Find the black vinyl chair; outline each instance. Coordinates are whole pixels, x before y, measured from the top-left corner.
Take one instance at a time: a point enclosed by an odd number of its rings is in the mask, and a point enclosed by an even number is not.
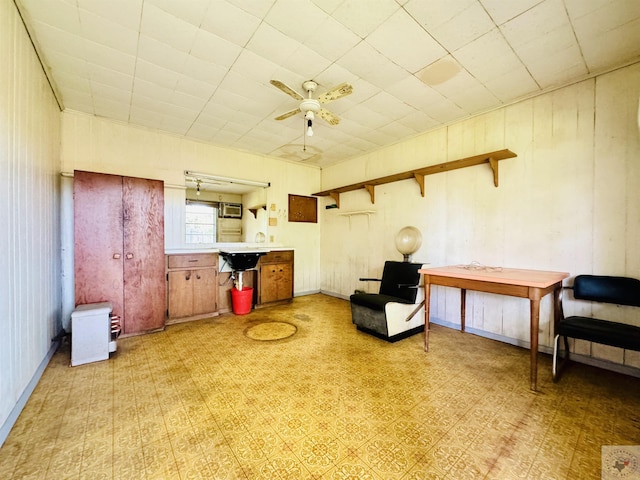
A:
[[[381,279],[369,278],[360,278],[361,281],[377,281],[381,282],[378,294],[357,292],[350,296],[352,316],[352,321],[358,329],[389,341],[393,342],[424,331],[424,292],[420,285],[421,275],[418,271],[424,264],[406,262],[386,261]]]

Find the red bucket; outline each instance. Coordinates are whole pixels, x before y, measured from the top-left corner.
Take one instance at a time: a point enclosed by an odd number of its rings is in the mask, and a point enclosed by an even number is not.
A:
[[[239,290],[234,287],[231,289],[232,299],[232,303],[233,313],[237,315],[241,315],[249,313],[252,309],[253,291],[253,287],[242,287],[242,290]]]

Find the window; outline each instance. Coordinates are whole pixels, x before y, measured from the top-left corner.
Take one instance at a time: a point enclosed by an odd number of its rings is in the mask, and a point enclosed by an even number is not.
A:
[[[217,204],[206,202],[196,202],[187,200],[186,205],[186,243],[193,244],[211,244],[216,242],[216,235]]]

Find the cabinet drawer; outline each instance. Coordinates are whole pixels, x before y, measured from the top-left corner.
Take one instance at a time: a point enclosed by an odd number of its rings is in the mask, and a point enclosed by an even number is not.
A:
[[[266,254],[260,258],[260,263],[263,264],[273,263],[292,262],[293,260],[293,250],[288,250],[286,251],[272,251]]]
[[[217,266],[217,259],[218,255],[214,253],[208,253],[204,254],[191,254],[169,255],[168,258],[168,269],[183,268],[206,267],[212,267]]]

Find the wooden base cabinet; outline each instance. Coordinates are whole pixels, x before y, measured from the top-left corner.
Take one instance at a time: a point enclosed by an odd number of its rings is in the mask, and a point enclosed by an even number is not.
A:
[[[164,272],[164,186],[162,181],[80,171],[74,171],[74,276],[76,305],[106,302],[111,302],[114,315],[120,315],[123,335],[137,334],[162,329],[165,321],[164,310],[165,287]]]
[[[167,255],[167,323],[175,323],[218,314],[218,253],[203,253],[201,254],[177,254]]]
[[[272,251],[261,257],[259,263],[259,287],[258,306],[279,302],[291,301],[293,297],[293,272],[294,252],[290,250]]]

